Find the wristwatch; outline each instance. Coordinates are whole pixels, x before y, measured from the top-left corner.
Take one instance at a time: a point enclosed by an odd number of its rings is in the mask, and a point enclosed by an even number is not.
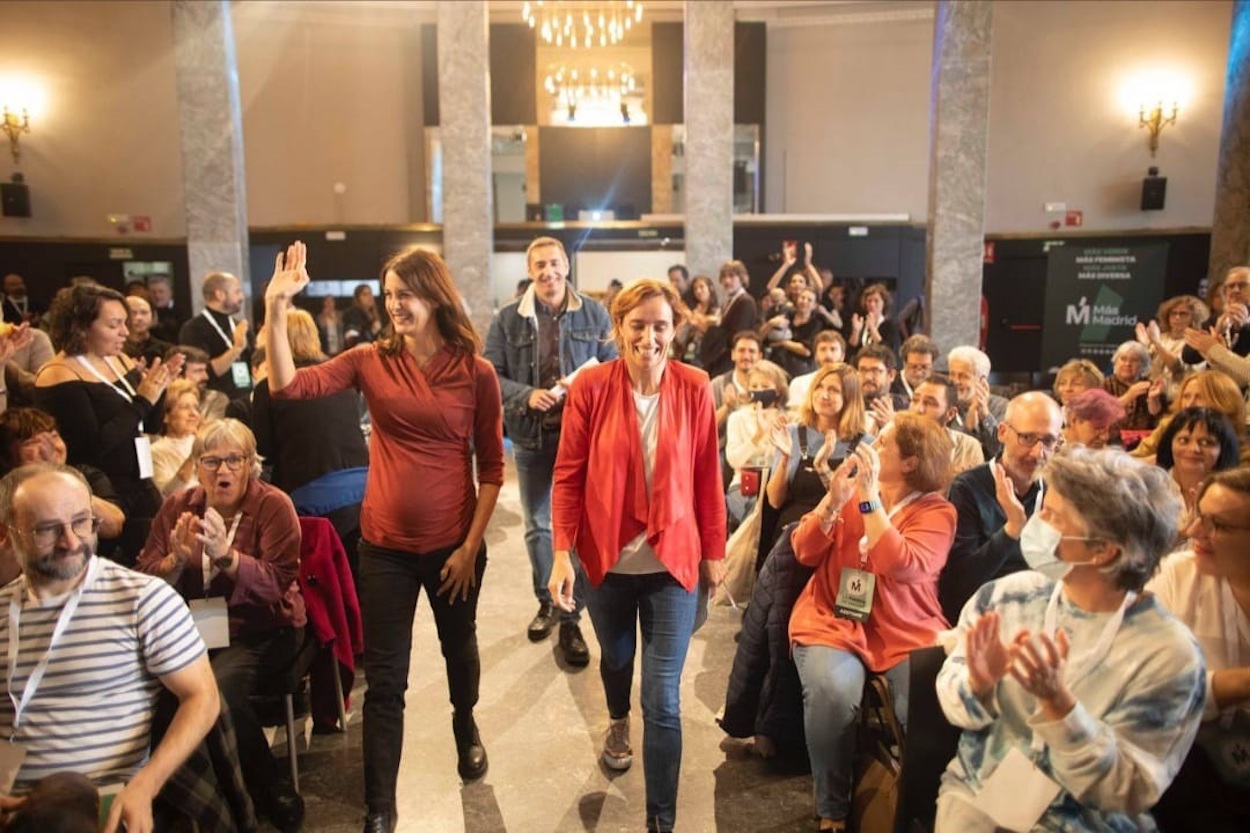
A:
[[[875,499],[867,501],[863,501],[858,504],[859,512],[866,515],[883,508],[882,502],[878,499]]]

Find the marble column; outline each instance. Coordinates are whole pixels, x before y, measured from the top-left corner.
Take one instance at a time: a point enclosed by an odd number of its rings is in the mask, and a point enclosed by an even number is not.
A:
[[[1209,274],[1212,281],[1221,281],[1232,266],[1250,264],[1250,0],[1235,0],[1233,5],[1222,128],[1217,169],[1216,197],[1212,233]]]
[[[440,131],[443,159],[443,255],[471,312],[474,323],[484,339],[489,327],[494,300],[490,272],[493,243],[493,217],[491,195],[491,157],[488,4],[483,0],[439,0],[437,14],[438,75]]]
[[[174,0],[172,8],[184,192],[193,309],[197,312],[203,308],[201,289],[204,276],[213,271],[226,271],[238,276],[250,297],[248,237],[242,122],[236,60],[229,0]]]
[[[956,345],[977,344],[979,339],[988,143],[991,51],[992,5],[988,0],[939,0],[936,11],[932,70],[930,124],[931,143],[927,245],[926,294],[929,306],[930,333],[944,353]]]
[[[721,264],[733,256],[734,9],[731,0],[685,0],[684,50],[685,74],[684,97],[685,146],[685,233],[686,261],[691,274],[716,275]]]

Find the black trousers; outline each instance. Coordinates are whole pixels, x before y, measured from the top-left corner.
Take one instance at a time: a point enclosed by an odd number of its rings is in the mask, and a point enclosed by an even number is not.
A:
[[[423,587],[430,602],[445,663],[451,704],[459,712],[471,711],[479,699],[480,661],[476,636],[476,609],[487,558],[484,543],[477,554],[475,570],[477,580],[467,600],[448,601],[448,594],[436,596],[440,583],[439,573],[455,546],[424,553],[403,552],[379,547],[362,539],[359,546],[365,675],[368,684],[363,711],[363,744],[366,803],[370,812],[394,812],[397,779],[403,744],[403,716],[412,647],[412,626],[420,592]]]
[[[270,630],[233,636],[229,647],[212,652],[211,663],[223,699],[229,707],[235,728],[241,767],[248,790],[258,808],[264,808],[277,772],[276,763],[251,700],[269,676],[283,674],[291,665],[303,639],[303,628],[279,627]]]

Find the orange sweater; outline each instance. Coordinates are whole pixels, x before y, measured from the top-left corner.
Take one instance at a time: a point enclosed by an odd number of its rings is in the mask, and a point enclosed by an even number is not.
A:
[[[905,659],[912,649],[932,645],[936,633],[949,627],[942,614],[937,594],[938,577],[954,539],[957,511],[939,493],[929,493],[901,508],[892,519],[892,526],[869,552],[866,566],[860,567],[859,541],[864,534],[864,524],[855,499],[848,502],[828,536],[822,532],[817,512],[805,515],[790,538],[798,562],[817,569],[793,609],[789,625],[790,643],[802,645],[821,645],[856,653],[871,671],[881,673]],[[837,617],[833,611],[842,567],[864,568],[877,576],[872,609],[867,624]]]

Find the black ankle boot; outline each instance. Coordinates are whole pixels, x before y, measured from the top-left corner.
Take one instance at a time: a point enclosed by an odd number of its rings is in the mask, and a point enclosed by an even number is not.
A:
[[[472,781],[480,778],[486,773],[488,766],[487,754],[480,737],[472,712],[462,715],[458,712],[453,715],[453,731],[455,738],[458,756],[458,772],[464,781]]]

